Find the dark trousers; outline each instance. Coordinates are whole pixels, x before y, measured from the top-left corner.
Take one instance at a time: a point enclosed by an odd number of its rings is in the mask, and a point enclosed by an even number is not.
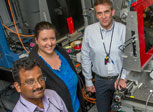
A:
[[[95,80],[96,95],[96,103],[98,111],[99,112],[109,112],[111,110],[111,106],[113,94],[115,89],[114,88],[114,84],[116,80],[117,79],[110,80],[104,79],[98,78],[100,77],[95,76],[96,82]]]

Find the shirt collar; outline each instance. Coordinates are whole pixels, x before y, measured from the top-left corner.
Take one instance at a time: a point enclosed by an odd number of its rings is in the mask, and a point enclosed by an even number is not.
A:
[[[25,99],[20,95],[20,100],[23,105],[27,107],[26,108],[31,112],[33,112],[37,109],[38,109],[40,108],[36,105],[30,102]],[[42,101],[43,99],[44,109],[48,109],[49,103],[49,97],[48,97],[45,95],[44,94]]]
[[[112,30],[115,23],[115,21],[113,21],[113,23],[110,29],[107,30],[102,27],[100,23],[99,21],[99,25],[102,31],[111,31]]]
[[[43,99],[44,109],[48,109],[49,107],[49,105],[50,101],[49,103],[50,99],[50,98],[44,94]]]
[[[38,107],[36,105],[30,102],[25,99],[20,95],[20,101],[25,107],[26,105],[26,107],[30,112],[34,112],[34,110]]]

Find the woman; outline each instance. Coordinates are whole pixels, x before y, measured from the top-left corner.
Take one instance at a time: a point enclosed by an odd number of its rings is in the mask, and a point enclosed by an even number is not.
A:
[[[45,21],[38,23],[35,28],[35,41],[37,45],[32,50],[29,57],[33,59],[37,59],[40,63],[43,74],[47,77],[46,84],[46,88],[55,90],[61,97],[65,103],[67,108],[69,112],[82,112],[86,109],[83,109],[84,106],[81,92],[81,88],[79,84],[79,80],[78,79],[77,74],[71,60],[65,51],[65,50],[60,47],[56,45],[56,31],[54,26],[48,22],[43,22]]]

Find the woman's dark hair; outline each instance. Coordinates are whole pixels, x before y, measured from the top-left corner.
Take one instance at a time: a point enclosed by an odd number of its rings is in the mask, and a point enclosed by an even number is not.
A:
[[[55,32],[56,38],[57,36],[57,32],[55,26],[49,22],[45,21],[43,21],[38,23],[37,23],[35,27],[34,34],[35,32],[35,38],[38,38],[40,31],[47,29],[53,29]]]
[[[113,5],[111,0],[96,0],[94,4],[94,7],[101,4],[105,4],[106,3],[110,5],[111,9],[113,9]]]
[[[13,65],[12,69],[12,73],[14,81],[15,82],[21,83],[20,82],[20,76],[19,71],[22,69],[26,70],[30,70],[36,66],[40,67],[40,66],[38,62],[39,61],[37,61],[33,59],[31,59],[27,57],[23,58],[22,58],[16,61]]]

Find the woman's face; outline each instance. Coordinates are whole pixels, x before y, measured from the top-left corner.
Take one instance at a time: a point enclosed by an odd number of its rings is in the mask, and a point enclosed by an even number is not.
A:
[[[39,52],[46,54],[52,54],[54,50],[54,49],[56,46],[56,38],[55,31],[52,29],[45,29],[41,31],[40,31],[38,36],[39,37],[35,39],[37,46],[38,44]]]

